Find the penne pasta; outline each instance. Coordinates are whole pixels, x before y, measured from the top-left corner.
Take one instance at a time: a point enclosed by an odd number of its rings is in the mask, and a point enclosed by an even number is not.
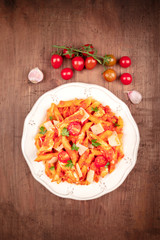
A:
[[[47,161],[54,157],[57,157],[58,155],[58,153],[47,153],[49,154],[44,154],[38,155],[38,157],[34,160],[38,162],[43,161]]]
[[[83,99],[77,99],[66,101],[60,101],[58,105],[52,103],[46,114],[46,119],[40,126],[39,131],[35,137],[35,145],[37,149],[37,156],[35,161],[40,162],[42,161],[45,166],[45,174],[50,178],[52,182],[56,182],[58,183],[67,181],[68,183],[84,185],[91,184],[93,181],[98,182],[101,177],[104,177],[115,169],[117,163],[124,157],[123,148],[123,119],[115,115],[108,106],[104,106],[98,101],[90,97]]]

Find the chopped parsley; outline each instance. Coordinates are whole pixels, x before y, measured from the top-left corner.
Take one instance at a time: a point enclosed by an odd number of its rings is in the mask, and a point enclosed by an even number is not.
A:
[[[74,165],[72,161],[73,160],[69,160],[67,161],[68,163],[64,166],[67,167],[72,168]]]
[[[106,169],[110,164],[110,162],[107,162],[107,164],[105,166]]]
[[[53,120],[53,117],[51,116],[48,117],[50,118],[48,119]]]
[[[64,136],[69,136],[69,132],[67,128],[65,126],[62,130],[61,135]]]
[[[92,139],[91,141],[93,146],[96,147],[101,145],[98,141],[97,143],[97,139]]]
[[[71,148],[73,150],[78,151],[79,147],[78,148],[74,142]]]
[[[53,166],[52,166],[48,169],[53,170],[56,168]]]
[[[120,125],[118,123],[114,122],[113,121],[114,127],[119,127]]]
[[[114,124],[115,127],[119,127],[120,125],[117,123]]]
[[[41,126],[40,128],[40,132],[39,133],[43,135],[48,131],[44,128],[46,127]]]
[[[99,108],[98,110],[98,107],[93,108],[92,106],[91,110],[95,112],[98,112]]]

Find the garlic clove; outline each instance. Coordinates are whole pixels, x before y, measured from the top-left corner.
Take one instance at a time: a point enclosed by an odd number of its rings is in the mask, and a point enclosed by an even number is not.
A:
[[[142,100],[142,96],[138,91],[134,90],[132,91],[128,91],[127,94],[128,92],[128,96],[130,100],[133,104],[139,104]]]
[[[44,77],[43,73],[42,72],[38,67],[37,67],[33,69],[29,72],[28,77],[28,79],[33,83],[38,83],[42,81]]]

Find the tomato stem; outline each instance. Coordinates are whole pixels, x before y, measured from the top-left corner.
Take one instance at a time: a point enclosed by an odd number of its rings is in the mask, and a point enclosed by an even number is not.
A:
[[[104,57],[96,55],[97,54],[92,54],[87,51],[85,51],[72,47],[61,46],[57,45],[53,45],[54,48],[62,49],[66,49],[76,52],[84,54],[82,53],[84,53],[94,58],[98,63],[102,65],[103,63]]]

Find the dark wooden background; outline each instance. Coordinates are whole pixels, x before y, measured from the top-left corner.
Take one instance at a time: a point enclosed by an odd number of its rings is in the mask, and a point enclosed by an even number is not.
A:
[[[0,240],[7,240],[59,240],[63,239],[68,240],[72,239],[83,240],[97,239],[106,240],[136,240],[156,240],[160,239],[160,218],[159,209],[160,205],[159,190],[159,174],[160,156],[159,152],[160,118],[160,80],[159,50],[160,38],[160,1],[124,0],[113,0],[107,1],[99,0],[71,0],[36,1],[0,0],[0,108],[1,112],[0,119],[0,136],[1,140],[0,149]],[[100,66],[91,71],[75,72],[73,78],[70,82],[81,82],[98,84],[105,87],[114,93],[128,105],[139,127],[141,139],[137,163],[134,169],[129,175],[123,184],[115,191],[95,200],[87,201],[77,201],[56,197],[34,180],[21,152],[21,139],[24,119],[37,99],[45,92],[67,82],[61,79],[60,72],[62,68],[54,71],[50,63],[53,44],[80,46],[87,43],[92,43],[100,54],[111,53],[118,58],[124,55],[130,56],[132,60],[132,66],[125,70],[116,65],[115,69],[119,75],[127,71],[133,75],[133,83],[129,86],[124,86],[117,80],[112,83],[105,82],[100,74],[104,69]],[[29,70],[37,66],[45,73],[45,80],[39,84],[32,84],[28,82],[27,77]],[[124,91],[133,89],[140,91],[143,96],[143,101],[138,105],[132,105],[128,100]],[[71,66],[71,61],[67,60],[63,66]]]

